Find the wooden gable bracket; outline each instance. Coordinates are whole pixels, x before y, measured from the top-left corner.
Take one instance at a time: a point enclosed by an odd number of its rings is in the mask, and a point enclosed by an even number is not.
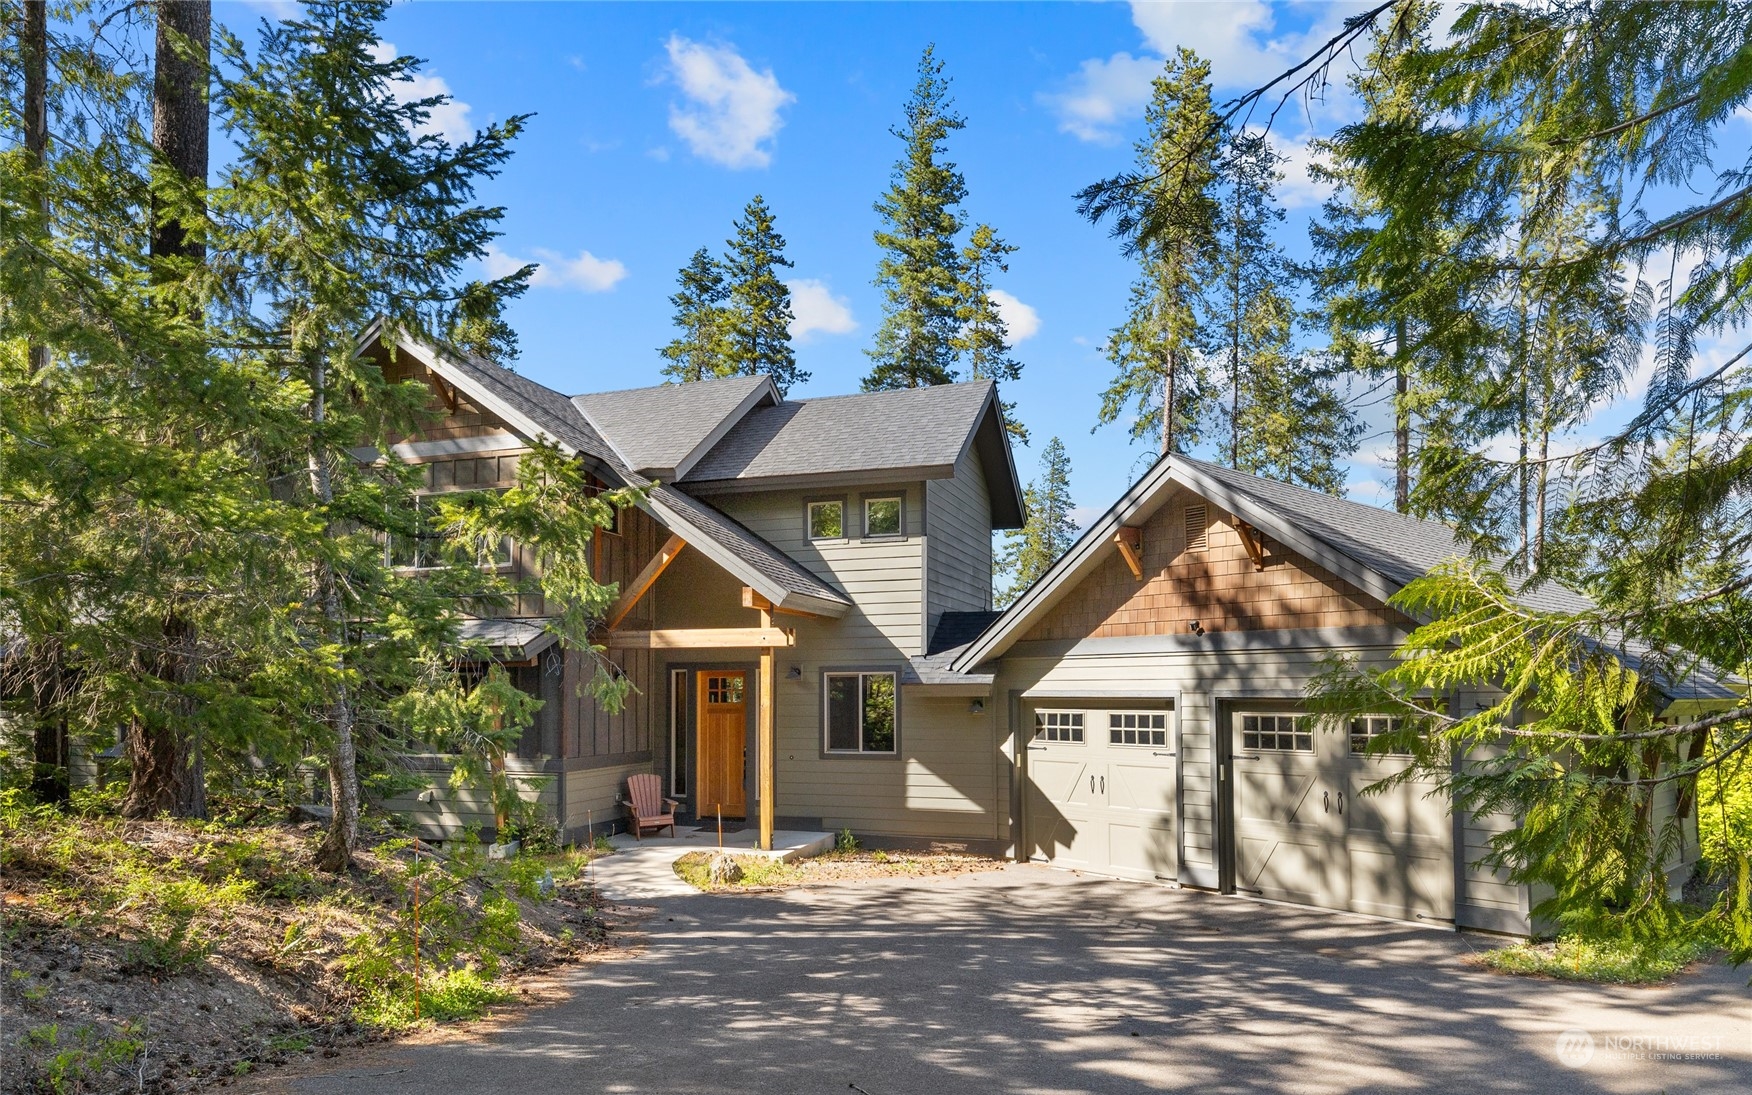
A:
[[[1244,548],[1254,565],[1256,571],[1262,571],[1265,567],[1262,540],[1256,528],[1237,518],[1234,522],[1234,526],[1240,537]]]
[[[633,581],[622,593],[610,610],[605,623],[606,630],[613,630],[622,622],[686,545],[682,538],[672,534],[656,554],[651,558]]]
[[[457,413],[459,405],[456,389],[450,385],[435,371],[428,370],[428,375],[441,398],[452,414]]]
[[[816,619],[830,619],[827,616],[798,609],[778,607],[751,587],[743,585],[741,593],[741,607],[758,610],[764,613],[795,616]]]
[[[1144,577],[1141,556],[1141,528],[1130,526],[1122,526],[1117,531],[1114,542],[1120,554],[1136,580],[1143,581]]]

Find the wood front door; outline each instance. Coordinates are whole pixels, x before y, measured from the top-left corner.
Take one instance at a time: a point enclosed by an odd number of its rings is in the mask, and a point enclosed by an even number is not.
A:
[[[746,673],[742,671],[705,670],[697,672],[698,749],[697,810],[702,821],[715,817],[720,807],[724,817],[746,817],[745,782],[745,761],[747,734]]]

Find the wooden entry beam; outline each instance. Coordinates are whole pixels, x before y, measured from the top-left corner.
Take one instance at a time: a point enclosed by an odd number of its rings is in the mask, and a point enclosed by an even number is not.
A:
[[[754,609],[767,613],[802,617],[816,619],[829,619],[830,617],[798,609],[775,606],[770,600],[748,586],[742,586],[741,607]]]
[[[610,610],[605,625],[611,631],[622,622],[686,545],[682,538],[672,534],[656,554],[650,559],[630,585],[622,593]]]
[[[758,628],[714,628],[611,631],[606,642],[607,648],[621,650],[736,649],[786,647],[795,645],[794,631],[769,626]]]
[[[776,772],[775,693],[776,689],[775,650],[772,644],[761,648],[757,697],[757,788],[759,812],[759,845],[762,850],[772,851],[776,809]],[[762,609],[760,616],[763,630],[772,630],[772,613]]]

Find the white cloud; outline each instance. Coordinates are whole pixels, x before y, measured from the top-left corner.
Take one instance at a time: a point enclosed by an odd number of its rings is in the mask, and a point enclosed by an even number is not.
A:
[[[1235,0],[1231,2],[1199,2],[1195,0],[1135,0],[1131,5],[1132,20],[1150,53],[1117,52],[1106,59],[1086,59],[1061,91],[1039,97],[1059,116],[1061,129],[1089,142],[1111,143],[1119,139],[1119,128],[1140,117],[1149,96],[1151,81],[1180,46],[1189,47],[1211,64],[1213,86],[1229,91],[1252,89],[1304,59],[1340,31],[1344,18],[1364,9],[1352,1],[1322,8],[1317,19],[1303,30],[1279,30],[1277,9],[1262,0]],[[1337,69],[1326,93],[1330,99],[1349,99]],[[1275,98],[1261,106],[1268,113]]]
[[[1006,328],[1010,343],[1014,345],[1034,336],[1041,328],[1041,320],[1037,310],[1004,290],[991,290],[990,296]]]
[[[455,98],[447,82],[429,71],[409,73],[408,78],[394,83],[391,90],[397,100],[403,103],[438,96],[448,96],[448,101],[428,108],[428,118],[422,130],[438,136],[455,146],[474,138],[475,128],[470,119],[471,105]],[[394,60],[399,54],[392,42],[379,41],[372,48],[372,58],[379,64]]]
[[[569,259],[546,249],[533,249],[534,258],[521,258],[510,255],[494,246],[489,246],[483,262],[489,278],[506,277],[532,261],[538,266],[529,283],[534,287],[569,288],[592,293],[610,291],[629,273],[622,262],[612,259],[601,259],[586,251],[580,251],[576,258]]]
[[[788,329],[793,339],[806,342],[809,336],[818,332],[837,335],[850,333],[858,327],[846,298],[834,296],[826,282],[815,279],[797,279],[786,283],[791,295],[793,319]]]
[[[1316,180],[1310,176],[1308,169],[1314,158],[1310,136],[1305,134],[1301,138],[1272,141],[1276,151],[1285,158],[1280,167],[1283,177],[1274,191],[1281,205],[1288,208],[1318,207],[1332,195],[1333,187],[1328,183]]]
[[[765,167],[771,162],[770,144],[783,124],[780,109],[795,101],[795,95],[781,87],[771,69],[757,72],[733,47],[705,45],[673,34],[666,43],[671,76],[687,102],[670,104],[670,127],[698,156],[730,168]]]
[[[1151,84],[1155,76],[1162,71],[1163,60],[1153,57],[1134,57],[1124,51],[1105,59],[1090,59],[1082,62],[1079,71],[1060,92],[1041,94],[1040,99],[1059,116],[1059,129],[1086,141],[1098,143],[1114,143],[1119,139],[1118,127],[1140,114],[1150,95]]]

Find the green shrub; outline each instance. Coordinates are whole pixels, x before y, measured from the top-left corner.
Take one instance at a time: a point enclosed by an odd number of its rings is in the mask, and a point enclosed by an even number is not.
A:
[[[1625,939],[1589,939],[1578,936],[1564,936],[1552,943],[1521,943],[1485,954],[1486,965],[1503,972],[1547,976],[1565,980],[1629,984],[1662,981],[1683,969],[1712,949],[1707,939],[1695,935],[1648,943]]]
[[[418,1019],[446,1021],[476,1018],[485,1013],[491,1006],[508,1001],[515,995],[511,990],[493,983],[470,965],[427,976],[420,985],[418,996]],[[355,1017],[370,1025],[394,1029],[409,1026],[416,1021],[416,1002],[413,981],[411,977],[395,990],[372,993],[355,1010]]]
[[[841,829],[835,838],[835,851],[843,853],[853,853],[859,848],[859,842],[849,827]]]
[[[1699,774],[1697,790],[1697,819],[1701,855],[1705,872],[1714,877],[1731,877],[1741,862],[1752,856],[1752,767],[1742,755],[1731,758],[1721,767],[1707,769]]]

